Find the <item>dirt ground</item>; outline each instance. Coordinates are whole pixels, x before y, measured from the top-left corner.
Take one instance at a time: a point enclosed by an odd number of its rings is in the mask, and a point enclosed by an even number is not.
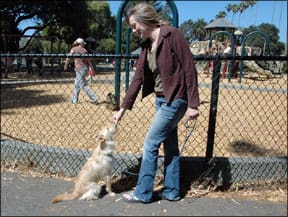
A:
[[[89,103],[89,98],[80,92],[80,102],[76,105],[71,105],[70,99],[73,88],[73,74],[69,78],[71,82],[55,83],[48,83],[33,85],[18,86],[13,88],[1,89],[1,137],[9,137],[35,144],[41,144],[47,146],[58,146],[89,150],[93,150],[97,133],[103,126],[114,123],[112,117],[115,112],[107,108],[106,97],[109,92],[114,93],[114,74],[110,72],[94,76],[95,81],[90,86],[98,95],[100,104],[96,106]],[[249,90],[238,89],[240,84],[234,78],[230,84],[226,78],[220,84],[227,87],[220,90],[218,102],[217,126],[216,130],[214,156],[260,156],[287,155],[287,95],[266,91],[253,92],[253,88],[264,89],[287,89],[287,77],[256,81],[251,74],[249,79],[245,78],[242,82],[242,87]],[[139,96],[132,110],[127,112],[119,125],[119,131],[116,137],[118,143],[117,151],[122,152],[141,153],[142,143],[154,113],[154,96],[151,95],[141,101]],[[186,145],[182,155],[193,155],[204,156],[206,148],[211,91],[208,85],[207,88],[200,87],[200,115],[197,121],[195,129],[187,144],[191,143],[195,146]],[[191,129],[187,128],[184,124],[185,118],[179,123],[179,144],[182,145]],[[199,74],[199,83],[211,85],[211,78],[203,74]],[[122,82],[120,89],[120,101],[124,98],[125,91]],[[234,89],[228,88],[232,85],[236,85]],[[10,80],[16,79],[12,77]]]
[[[36,144],[75,148],[90,150],[94,149],[93,142],[97,135],[97,131],[107,124],[112,123],[112,117],[115,112],[107,108],[106,97],[109,92],[114,92],[114,74],[110,73],[98,75],[96,80],[90,85],[100,98],[100,104],[96,106],[89,103],[89,99],[82,94],[80,98],[80,103],[71,107],[70,98],[73,87],[73,82],[61,83],[48,83],[36,85],[19,86],[12,89],[1,89],[1,138],[13,138]],[[218,118],[223,122],[217,122],[217,127],[222,131],[216,131],[215,143],[221,145],[215,147],[215,156],[262,156],[268,151],[268,155],[282,155],[287,156],[287,95],[274,93],[264,94],[260,92],[257,96],[253,91],[253,87],[270,89],[269,88],[287,89],[287,75],[271,81],[252,73],[242,81],[244,86],[252,87],[250,91],[246,91],[244,96],[243,90],[232,90],[228,88],[220,92],[219,99]],[[116,151],[122,152],[141,153],[141,148],[145,133],[149,126],[153,113],[154,96],[149,96],[142,101],[138,98],[132,111],[128,111],[125,117],[120,123],[119,127],[120,131],[116,138],[118,144]],[[261,185],[252,183],[248,189],[242,186],[234,186],[227,192],[214,189],[195,189],[191,188],[186,196],[193,197],[204,195],[211,197],[227,197],[235,195],[256,200],[287,201],[287,183],[277,183],[269,185]],[[192,136],[194,144],[206,144],[207,140],[208,119],[209,115],[210,88],[200,88],[201,103],[200,110],[201,114],[197,121],[196,129]],[[197,145],[193,147],[185,147],[183,155],[197,155],[204,156],[206,146]],[[13,168],[4,166],[0,168],[29,174],[33,176],[54,175],[43,174],[36,170],[17,167]],[[251,147],[242,143],[239,147],[230,137],[241,137],[252,144],[260,144],[265,147],[257,148]],[[179,126],[179,143],[182,144],[187,131],[182,120]],[[203,74],[199,74],[199,82],[211,85],[211,78]],[[237,86],[238,82],[234,79],[229,83],[227,79],[220,83],[228,87],[232,84]],[[127,180],[122,182],[118,180],[116,188],[122,188],[127,184]],[[256,110],[250,111],[239,109],[240,104],[244,108],[252,106]],[[121,82],[121,100],[124,96],[125,91]],[[154,188],[162,187],[160,177]],[[257,125],[256,133],[254,128],[257,121],[261,121],[262,125]],[[264,117],[267,121],[260,120],[256,114]],[[257,132],[261,132],[265,137],[260,136]],[[73,76],[67,76],[67,79],[73,79]],[[244,135],[239,129],[245,129]],[[279,146],[275,147],[275,140]],[[132,184],[136,180],[129,180]],[[10,80],[16,80],[13,76]],[[279,134],[279,130],[285,134]],[[65,179],[65,177],[53,177]],[[237,113],[238,109],[242,113]],[[87,136],[79,136],[79,134]]]

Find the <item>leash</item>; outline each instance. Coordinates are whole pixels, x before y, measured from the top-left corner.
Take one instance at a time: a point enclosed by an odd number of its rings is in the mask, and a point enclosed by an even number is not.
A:
[[[186,120],[184,124],[185,128],[187,129],[183,144],[182,145],[180,149],[179,156],[180,158],[187,142],[194,131],[196,127],[196,120],[198,119],[193,119],[195,120]],[[138,173],[136,173],[125,170],[126,171],[122,171],[122,173],[124,173],[130,175],[136,176],[140,174]]]
[[[186,130],[186,135],[183,143],[180,149],[180,156],[181,156],[187,142],[190,137],[194,131],[196,127],[196,119],[194,119],[194,120],[186,120],[184,124],[184,127],[185,125],[187,132]],[[192,121],[192,125],[191,122],[191,121]]]
[[[200,186],[196,189],[199,190],[201,189],[199,188],[204,188],[208,186],[211,182],[213,178],[212,176],[211,178],[211,174],[216,165],[216,161],[215,158],[211,158],[207,163],[207,169],[204,170],[197,179],[194,185],[190,186],[193,188],[197,185]],[[186,120],[185,124],[186,129],[191,129],[187,131],[186,132],[186,136],[181,148],[180,155],[180,157],[184,149],[185,145],[196,127],[196,118],[191,124],[191,120]],[[208,190],[209,192],[209,189]]]

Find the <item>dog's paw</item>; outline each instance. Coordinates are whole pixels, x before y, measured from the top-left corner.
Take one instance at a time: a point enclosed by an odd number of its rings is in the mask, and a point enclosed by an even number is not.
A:
[[[88,197],[82,197],[78,199],[83,200],[90,201],[97,200],[100,198],[97,196],[90,196]]]
[[[88,201],[98,200],[99,198],[97,195],[96,197],[86,198],[87,202]]]
[[[86,194],[82,195],[79,199],[80,200],[84,200],[88,201],[97,200],[99,199],[99,195],[93,194]]]
[[[115,193],[113,192],[111,192],[107,194],[111,197],[115,196]]]

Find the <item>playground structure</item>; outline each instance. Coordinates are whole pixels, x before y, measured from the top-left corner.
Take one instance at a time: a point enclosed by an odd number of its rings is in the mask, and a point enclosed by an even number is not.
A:
[[[190,44],[190,49],[193,55],[214,55],[219,54],[224,55],[225,47],[226,49],[225,43],[221,42],[217,40],[212,40],[211,47],[209,47],[209,40],[205,40],[207,41],[195,41]],[[268,76],[266,77],[268,78],[272,78],[275,74],[279,72],[280,65],[275,62],[271,64],[268,62],[266,62],[266,66],[260,64],[255,61],[243,61],[245,71],[254,72],[260,75]],[[255,47],[245,46],[244,51],[246,56],[251,56],[253,55],[260,56],[263,51],[260,47]],[[241,53],[242,46],[236,46],[235,49],[235,55],[240,55]],[[233,71],[235,70],[239,71],[239,66],[238,62],[235,63],[233,67]],[[226,73],[227,71],[227,67],[226,69],[222,69],[222,73]],[[222,78],[224,78],[226,74],[222,74]],[[203,62],[201,63],[202,67],[206,66],[203,66]],[[233,74],[237,73],[238,72],[233,72]],[[205,64],[207,64],[207,62],[204,63]],[[222,66],[225,67],[225,65]]]
[[[206,31],[206,38],[210,40],[199,41],[195,41],[190,44],[190,49],[193,55],[210,56],[220,55],[225,56],[233,56],[231,57],[240,56],[242,57],[247,56],[254,56],[259,57],[269,55],[269,37],[264,32],[254,31],[244,36],[243,33],[223,17],[219,17],[204,27]],[[240,83],[244,70],[248,73],[253,73],[270,78],[277,74],[281,74],[283,66],[281,62],[271,61],[265,61],[260,58],[256,58],[254,61],[240,60],[223,60],[221,66],[222,78],[225,78],[227,72],[229,81],[232,77],[235,78],[239,77],[239,81]],[[247,39],[254,37],[256,34],[264,39],[263,48],[252,46],[247,46],[246,43]],[[205,60],[196,65],[199,67],[203,67],[198,70],[204,69],[204,73],[206,73],[208,77],[210,72],[209,69],[213,67],[213,61],[205,61]]]

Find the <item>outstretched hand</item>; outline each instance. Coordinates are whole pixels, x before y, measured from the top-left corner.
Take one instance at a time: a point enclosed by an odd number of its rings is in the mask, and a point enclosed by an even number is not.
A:
[[[125,113],[126,110],[123,108],[121,108],[117,113],[113,115],[113,119],[115,123],[116,126],[121,119]]]

